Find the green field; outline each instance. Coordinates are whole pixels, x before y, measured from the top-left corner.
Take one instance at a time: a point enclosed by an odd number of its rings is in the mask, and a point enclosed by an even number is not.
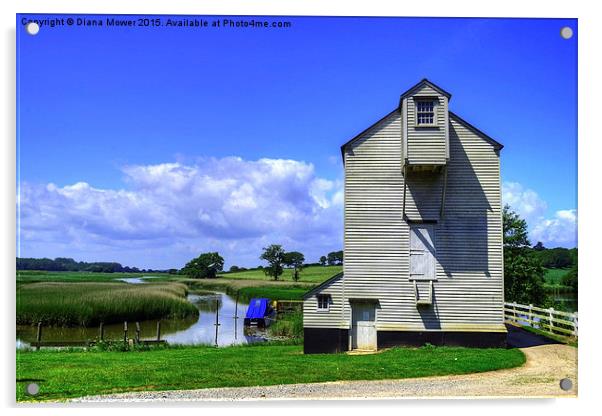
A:
[[[169,279],[171,275],[158,273],[108,273],[86,272],[71,272],[61,271],[57,272],[25,270],[17,270],[16,279],[18,285],[23,283],[46,282],[109,282],[124,278],[147,276],[156,276],[155,281]]]
[[[149,283],[138,285],[114,282],[43,282],[22,284],[17,289],[17,307],[16,312],[17,324],[26,325],[41,322],[45,325],[62,326],[86,326],[97,325],[101,322],[107,324],[116,322],[165,318],[179,318],[198,314],[197,308],[186,300],[187,287],[180,283]]]
[[[57,400],[87,395],[133,391],[167,390],[266,385],[319,382],[342,380],[366,380],[391,379],[473,373],[520,366],[526,361],[523,353],[516,349],[480,349],[435,347],[413,348],[394,348],[377,354],[367,355],[326,354],[304,355],[300,346],[257,345],[225,348],[201,347],[192,347],[132,352],[86,352],[34,351],[17,353],[17,400]],[[24,392],[26,385],[34,381],[40,386],[40,392],[36,397],[27,396]]]
[[[342,271],[342,266],[309,266],[300,271],[300,282],[309,282],[317,284],[321,283],[331,277]],[[240,272],[223,273],[219,275],[224,278],[231,279],[260,280],[267,281],[274,280],[270,277],[265,275],[263,269],[254,269]],[[283,274],[278,279],[282,281],[294,282],[292,275],[292,269],[285,269]]]
[[[548,269],[546,267],[545,272],[544,278],[547,284],[560,284],[560,282],[563,276],[567,274],[570,269],[566,268]]]

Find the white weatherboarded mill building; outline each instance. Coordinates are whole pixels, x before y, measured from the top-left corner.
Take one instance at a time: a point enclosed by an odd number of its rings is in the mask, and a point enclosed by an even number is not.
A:
[[[455,345],[500,346],[505,344],[506,334],[503,307],[503,257],[500,152],[503,146],[449,110],[450,94],[425,79],[401,95],[399,106],[341,147],[345,172],[344,227],[344,271],[308,292],[304,299],[304,349],[306,353],[337,352],[355,349],[369,350],[396,345],[420,345],[425,343]]]

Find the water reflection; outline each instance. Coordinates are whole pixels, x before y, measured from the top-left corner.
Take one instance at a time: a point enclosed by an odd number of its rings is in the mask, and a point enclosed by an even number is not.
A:
[[[223,346],[266,341],[267,334],[265,330],[257,328],[245,328],[243,324],[245,314],[248,304],[240,302],[236,308],[236,301],[226,294],[221,293],[188,294],[188,300],[199,309],[199,316],[185,319],[161,320],[161,338],[172,344],[191,345],[207,344],[216,346],[216,314],[218,319],[217,334],[217,346]],[[85,328],[49,328],[43,328],[42,335],[42,341],[80,341],[97,339],[99,335],[99,327]],[[37,328],[33,326],[17,326],[17,347],[24,347],[35,341]],[[156,339],[157,321],[141,321],[140,326],[140,339],[145,340]],[[104,336],[106,340],[121,340],[124,336],[124,324],[104,325]],[[135,322],[128,322],[128,338],[135,338]]]

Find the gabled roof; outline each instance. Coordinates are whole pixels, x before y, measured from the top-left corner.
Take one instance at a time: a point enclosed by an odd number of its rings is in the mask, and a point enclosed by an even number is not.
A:
[[[359,133],[351,139],[349,140],[341,146],[341,153],[343,160],[343,164],[344,162],[344,155],[345,147],[352,143],[354,141],[362,136],[368,131],[381,122],[396,112],[399,111],[399,108],[396,108],[377,121],[364,130]]]
[[[450,116],[456,119],[458,122],[474,132],[492,144],[497,150],[501,150],[504,146],[500,143],[466,121],[461,118],[453,112],[449,111]],[[400,102],[405,98],[413,93],[417,89],[425,85],[426,85],[435,90],[449,99],[451,98],[451,94],[429,81],[428,79],[424,78],[401,95]],[[344,156],[345,148],[357,139],[364,135],[364,134],[391,115],[396,112],[400,111],[401,104],[399,106],[389,113],[349,140],[341,146],[341,154],[344,164]]]
[[[496,150],[500,150],[505,146],[483,132],[451,111],[449,111],[449,115],[465,127],[472,131],[493,145]]]
[[[409,89],[400,96],[400,102],[408,96],[413,95],[414,91],[426,85],[448,98],[448,101],[451,97],[451,94],[429,81],[427,78],[423,78],[423,79]]]
[[[308,298],[318,292],[323,288],[331,283],[337,279],[343,276],[343,272],[340,272],[323,282],[319,285],[313,288],[304,294],[303,297],[304,300]]]

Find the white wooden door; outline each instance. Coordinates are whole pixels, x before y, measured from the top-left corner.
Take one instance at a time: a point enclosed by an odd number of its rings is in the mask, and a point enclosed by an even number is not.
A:
[[[377,350],[377,334],[375,322],[376,318],[375,303],[354,303],[352,306],[352,348],[362,350]]]
[[[410,231],[410,279],[435,279],[435,259],[434,236],[433,226],[429,224],[417,224],[411,226]]]

